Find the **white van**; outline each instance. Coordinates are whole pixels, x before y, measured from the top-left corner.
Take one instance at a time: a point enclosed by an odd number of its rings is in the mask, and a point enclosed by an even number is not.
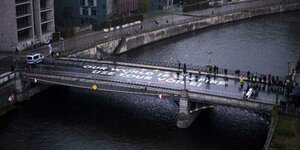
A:
[[[44,60],[44,56],[40,54],[36,54],[32,55],[27,55],[26,60],[27,60],[27,64],[36,64],[42,62]]]

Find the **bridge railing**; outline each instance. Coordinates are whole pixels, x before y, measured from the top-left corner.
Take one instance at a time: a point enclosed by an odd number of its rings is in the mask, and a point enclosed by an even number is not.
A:
[[[172,59],[169,61],[165,61],[149,59],[144,59],[140,60],[128,58],[124,58],[120,57],[122,58],[117,59],[117,61],[124,62],[140,64],[144,64],[149,65],[167,67],[178,68],[180,63],[181,70],[182,72],[183,64],[178,61],[174,59]],[[230,75],[238,76],[238,73],[237,75],[236,71],[239,70],[239,75],[242,75],[243,77],[247,77],[248,75],[247,73],[248,71],[238,69],[221,68],[217,66],[215,67],[218,67],[218,74],[223,74],[225,73],[225,69],[227,70],[227,74]],[[186,63],[187,69],[196,70],[204,72],[209,72],[209,66],[201,66],[203,65],[192,64]],[[261,78],[264,76],[268,79],[269,74],[266,74],[253,72],[249,71],[250,73],[250,77],[254,75],[256,73],[257,77],[257,80],[260,76]],[[274,75],[275,81],[278,76],[278,80],[283,82],[285,81],[285,77],[281,77],[279,76]],[[212,67],[211,72],[212,74],[213,72],[213,66],[210,67]],[[112,61],[114,60],[112,59],[108,59]],[[272,77],[273,75],[270,74]]]
[[[15,73],[11,72],[8,72],[2,75],[0,75],[0,86],[5,83],[15,78]]]
[[[147,59],[137,60],[129,58],[117,58],[111,57],[104,60],[108,62],[112,62],[108,64],[113,65],[124,65],[130,67],[140,67],[144,65],[150,67],[145,67],[148,68],[170,68],[172,72],[175,71],[182,71],[183,66],[182,62],[179,70],[178,66],[179,68],[179,61],[172,60],[170,61],[163,61],[159,60]],[[214,73],[213,68],[213,66],[211,66],[211,73],[208,66],[203,66],[195,64],[190,64],[186,64],[188,71],[193,73],[191,74],[195,74],[195,72],[202,74],[202,73],[207,74],[215,75],[223,78],[226,77],[232,79],[234,79],[239,80],[239,76],[236,73],[237,70],[230,69],[218,67],[218,73]],[[46,60],[45,63],[61,66],[59,65],[75,65],[81,67],[85,64],[89,64],[94,65],[93,63],[100,63],[100,61],[99,60],[76,57],[77,58],[67,58],[52,60]],[[280,86],[284,86],[283,84],[285,81],[285,77],[282,77],[277,76],[271,77],[271,81],[267,80],[269,75],[250,72],[250,78],[252,79],[248,79],[247,75],[247,71],[239,70],[239,75],[242,75],[246,81],[250,80],[251,82],[254,75],[255,73],[256,75],[256,81],[253,82],[259,83],[260,82],[259,78],[266,77],[266,81],[261,81],[261,83],[272,83],[272,85]],[[225,75],[225,69],[227,70],[227,75]],[[278,81],[277,82],[277,77],[278,77]]]
[[[164,87],[163,85],[159,85],[151,84],[150,85],[137,82],[135,83],[124,81],[119,81],[111,80],[107,78],[94,78],[85,76],[80,74],[58,75],[56,71],[47,71],[35,70],[35,69],[23,74],[33,79],[37,79],[38,84],[39,83],[43,83],[44,82],[50,84],[55,84],[69,86],[84,88],[86,88],[90,89],[93,84],[97,84],[97,87],[98,85],[101,92],[101,88],[106,89],[104,88],[109,88],[109,86],[125,88],[129,88],[133,90],[140,90],[146,92],[149,90],[154,93],[152,93],[152,95],[156,93],[157,94],[157,95],[162,94],[169,94],[180,95],[182,88],[178,88]],[[233,97],[227,97],[223,95],[219,94],[205,93],[206,92],[196,91],[190,91],[191,94],[195,96],[192,97],[200,97],[203,93],[205,96],[214,97],[219,97],[223,99],[231,99],[236,100],[245,101],[242,96],[242,94],[240,97],[236,95]],[[271,105],[275,102],[270,101],[266,101],[257,97],[259,98],[247,100],[246,103],[251,102],[264,105]],[[74,83],[74,78],[76,81],[76,83]],[[148,94],[150,93],[146,93],[146,95]],[[201,95],[197,96],[197,94]],[[234,103],[237,104],[239,103]]]

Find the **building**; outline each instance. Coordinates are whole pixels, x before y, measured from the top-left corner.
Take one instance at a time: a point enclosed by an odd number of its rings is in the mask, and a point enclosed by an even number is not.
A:
[[[152,10],[156,10],[161,9],[168,8],[172,6],[173,6],[173,0],[148,0],[150,5],[150,7]]]
[[[56,19],[57,27],[66,27],[83,26],[93,24],[98,24],[103,22],[109,18],[111,18],[117,15],[126,14],[130,12],[135,11],[139,9],[139,1],[141,0],[55,0],[54,2],[55,6],[55,10],[56,14],[55,19]]]
[[[53,0],[0,0],[0,16],[2,21],[0,25],[0,51],[9,51],[13,49],[23,50],[24,49],[32,46],[39,43],[48,43],[52,38],[52,34],[55,30],[54,19],[54,13]]]
[[[56,22],[58,27],[68,27],[83,26],[102,22],[113,15],[113,0],[54,0],[55,10],[56,14],[55,16]]]
[[[139,5],[140,0],[115,0],[114,3],[114,14],[116,15],[120,15],[127,14],[131,12],[138,11],[140,7],[140,3]]]

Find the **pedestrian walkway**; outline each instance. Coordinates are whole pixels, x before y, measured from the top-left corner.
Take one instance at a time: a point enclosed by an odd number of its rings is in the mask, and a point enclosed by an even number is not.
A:
[[[146,17],[141,24],[132,26],[125,28],[108,32],[104,35],[104,31],[88,32],[85,34],[78,34],[78,36],[68,38],[64,40],[64,46],[66,51],[71,52],[76,52],[84,50],[89,48],[95,45],[103,42],[107,40],[111,40],[126,36],[128,36],[129,32],[131,36],[134,35],[155,30],[166,27],[193,21],[205,18],[234,12],[238,11],[242,11],[256,8],[269,6],[284,2],[286,3],[295,1],[297,0],[280,0],[276,1],[266,0],[257,0],[253,1],[249,1],[236,3],[227,4],[220,7],[215,8],[211,8],[190,12],[183,12],[179,9],[160,10],[154,13],[154,17]],[[20,52],[20,55],[25,55],[31,53],[41,53],[44,55],[48,56],[49,52],[47,46],[42,46],[32,51],[28,50]],[[61,41],[57,42],[51,44],[53,48],[57,48],[61,47]]]

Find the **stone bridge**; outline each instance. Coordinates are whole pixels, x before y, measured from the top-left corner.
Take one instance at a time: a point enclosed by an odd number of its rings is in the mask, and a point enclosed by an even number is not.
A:
[[[274,88],[266,83],[246,83],[243,88],[237,82],[238,76],[219,74],[214,75],[204,71],[200,72],[197,70],[188,69],[186,74],[182,73],[180,69],[169,67],[145,65],[121,62],[90,60],[91,59],[65,58],[54,60],[50,60],[38,65],[31,69],[22,70],[20,74],[23,84],[40,85],[58,85],[95,90],[133,94],[137,94],[153,96],[167,97],[171,99],[174,97],[179,97],[178,106],[179,108],[177,126],[180,128],[186,128],[190,126],[200,110],[212,107],[218,105],[247,109],[268,114],[272,109],[272,105],[275,104],[278,98],[282,97],[282,93],[273,93],[265,89]],[[261,89],[258,97],[247,99],[244,98],[242,93],[246,85],[255,84],[261,86],[268,86]],[[209,80],[206,77],[207,74],[211,74],[213,78]],[[223,80],[226,77],[228,81]],[[24,85],[18,87],[25,87]]]

